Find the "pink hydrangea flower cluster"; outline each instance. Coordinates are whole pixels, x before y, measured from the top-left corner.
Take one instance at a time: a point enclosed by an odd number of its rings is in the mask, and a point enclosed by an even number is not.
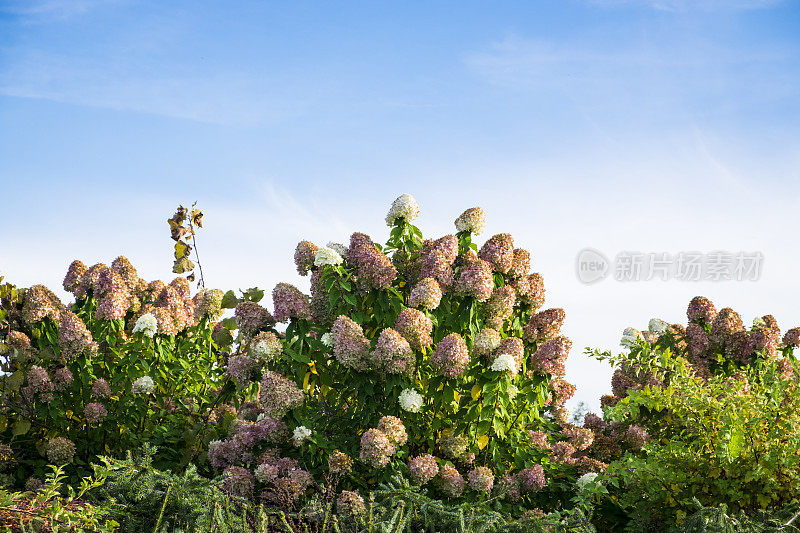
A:
[[[234,495],[246,498],[252,495],[255,486],[253,475],[245,468],[238,466],[230,466],[223,472],[226,477],[223,481],[223,489]]]
[[[347,316],[341,315],[334,322],[332,329],[334,355],[339,362],[346,367],[359,371],[365,371],[368,366],[370,355],[370,342],[364,335],[362,327]]]
[[[467,475],[469,487],[478,492],[491,492],[494,484],[494,476],[491,470],[484,466],[478,466],[471,470]]]
[[[574,456],[576,449],[573,445],[565,441],[553,443],[550,449],[550,460],[556,463],[571,465],[575,463],[577,459]]]
[[[575,448],[579,451],[585,450],[592,444],[594,437],[594,433],[591,429],[574,426],[563,428],[562,433]]]
[[[36,365],[32,365],[28,370],[27,375],[27,384],[22,391],[25,397],[31,400],[35,398],[45,403],[50,403],[53,397],[54,386],[46,369]]]
[[[303,392],[296,384],[280,374],[273,371],[268,371],[264,373],[260,385],[259,400],[263,408],[266,415],[280,418],[289,410],[297,408],[303,404],[305,397]]]
[[[53,381],[55,390],[62,391],[69,387],[73,381],[73,375],[71,371],[66,367],[60,367],[53,372]]]
[[[409,297],[409,307],[421,307],[428,310],[435,310],[439,305],[443,296],[441,288],[436,279],[432,277],[426,277],[421,279],[412,290]]]
[[[558,335],[565,319],[565,313],[563,309],[557,308],[552,308],[538,312],[532,316],[529,322],[523,329],[525,338],[531,342],[540,341],[550,339]]]
[[[380,333],[372,359],[375,370],[389,374],[410,374],[414,369],[416,360],[411,347],[407,340],[395,330],[390,328],[385,328]]]
[[[82,355],[91,355],[97,352],[98,347],[94,341],[91,333],[81,319],[76,315],[68,310],[61,314],[58,337],[58,343],[65,361],[71,361]]]
[[[455,467],[450,465],[444,465],[440,468],[436,480],[439,488],[448,498],[459,498],[463,493],[466,483],[464,479]]]
[[[547,435],[544,431],[536,430],[529,430],[530,442],[532,446],[542,449],[550,449],[550,444]]]
[[[361,438],[360,459],[365,463],[375,468],[381,468],[387,465],[396,450],[388,436],[377,428],[370,428],[364,432]]]
[[[316,245],[308,241],[305,240],[298,243],[294,255],[294,259],[297,270],[298,273],[303,276],[307,275],[309,271],[313,269],[316,254],[319,249]]]
[[[249,340],[256,334],[261,331],[275,325],[276,321],[268,311],[257,303],[249,301],[245,301],[237,304],[234,315],[238,329],[243,338]]]
[[[520,488],[524,492],[537,492],[545,486],[546,482],[543,467],[537,464],[519,471],[515,476]]]
[[[431,335],[433,328],[433,323],[424,313],[412,308],[406,308],[399,314],[395,323],[394,329],[405,338],[413,349],[420,351],[434,343]]]
[[[439,285],[441,290],[447,290],[453,282],[453,278],[454,274],[452,266],[458,255],[458,241],[456,237],[452,235],[447,235],[435,240],[426,240],[423,245],[420,255],[420,279],[433,278]]]
[[[500,329],[504,321],[512,315],[516,301],[516,291],[511,285],[505,285],[494,290],[491,296],[486,302],[483,309],[488,326],[495,329]]]
[[[692,299],[687,309],[687,316],[690,322],[701,324],[710,324],[713,322],[717,315],[716,309],[712,302],[706,298],[701,296],[697,296]]]
[[[87,404],[84,409],[84,416],[90,424],[96,425],[101,423],[105,418],[108,414],[105,408],[101,403],[97,402],[92,402]]]
[[[345,516],[356,516],[366,514],[366,507],[363,498],[358,493],[344,490],[338,495],[336,501],[336,506],[337,512]]]
[[[430,358],[430,363],[432,367],[438,371],[440,375],[449,378],[455,378],[462,374],[466,369],[470,361],[469,351],[463,338],[458,333],[451,333],[444,338],[437,344],[433,353]]]
[[[482,259],[477,259],[467,263],[462,269],[456,282],[456,290],[461,294],[467,297],[472,297],[481,302],[486,301],[491,295],[494,289],[494,282],[490,264]]]
[[[310,301],[308,296],[304,294],[293,285],[286,283],[278,283],[272,293],[274,308],[274,317],[276,321],[281,323],[286,322],[293,318],[302,319],[308,319],[311,315]]]
[[[32,326],[45,318],[49,318],[55,322],[59,322],[61,314],[64,309],[64,305],[53,292],[43,285],[32,285],[25,293],[21,315],[24,321],[28,324]]]
[[[542,276],[538,273],[533,273],[526,276],[514,279],[511,283],[517,291],[517,297],[519,301],[528,305],[535,311],[541,307],[544,303],[546,293]]]
[[[491,265],[493,271],[505,274],[510,271],[514,263],[514,248],[513,239],[510,234],[497,234],[488,239],[478,252],[478,257]]]
[[[413,484],[420,485],[424,485],[433,479],[439,473],[439,469],[436,458],[429,454],[417,456],[410,459],[408,463],[409,473]]]
[[[102,378],[98,378],[93,384],[92,389],[92,396],[95,398],[99,398],[104,399],[110,397],[111,393],[110,387],[106,380]]]
[[[356,269],[358,279],[361,285],[367,289],[372,288],[382,290],[388,288],[397,275],[397,271],[391,260],[377,248],[370,237],[362,233],[354,233],[351,237],[347,257],[348,262]]]
[[[239,387],[246,387],[252,380],[258,368],[258,363],[247,355],[235,355],[228,358],[226,374],[234,380]]]
[[[541,344],[535,353],[530,356],[530,369],[537,372],[563,377],[565,373],[565,363],[572,346],[571,340],[563,336],[558,336]]]

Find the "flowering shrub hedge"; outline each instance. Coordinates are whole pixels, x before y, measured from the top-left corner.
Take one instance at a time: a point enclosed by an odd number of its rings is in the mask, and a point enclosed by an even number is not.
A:
[[[224,418],[233,419],[229,402],[236,402],[236,388],[227,382],[212,337],[211,321],[220,316],[222,291],[204,290],[191,297],[188,282],[181,277],[168,284],[143,281],[127,259],[119,256],[111,265],[97,264],[88,268],[80,261],[71,263],[63,287],[76,296],[73,304],[65,305],[50,290],[39,284],[22,291],[7,283],[0,288],[2,304],[0,311],[0,366],[5,374],[0,379],[0,442],[9,458],[2,473],[18,484],[34,474],[30,481],[34,486],[49,464],[73,463],[72,475],[85,473],[98,454],[118,456],[147,442],[160,447],[156,463],[161,467],[179,467],[196,458],[224,427]]]
[[[427,240],[413,223],[420,210],[413,198],[404,194],[394,202],[385,221],[392,230],[383,246],[362,233],[353,233],[348,246],[334,243],[321,247],[306,241],[298,244],[294,257],[299,274],[310,275],[311,295],[283,282],[273,288],[273,312],[249,300],[235,305],[236,339],[218,327],[233,353],[227,358],[227,373],[244,389],[258,382],[258,400],[241,408],[227,438],[211,443],[208,456],[213,466],[229,475],[226,482],[231,491],[272,501],[295,502],[326,475],[349,490],[341,505],[357,509],[358,492],[375,486],[398,472],[405,472],[415,484],[429,487],[438,497],[476,499],[499,493],[523,505],[553,506],[563,493],[575,491],[574,480],[579,471],[594,467],[575,453],[589,444],[582,429],[566,428],[564,404],[575,388],[564,380],[564,363],[572,343],[558,333],[565,318],[562,309],[544,309],[544,287],[541,275],[530,272],[530,252],[516,247],[510,234],[494,235],[479,248],[473,241],[486,224],[482,209],[470,208],[455,220],[456,234]],[[284,332],[276,324],[286,324]]]
[[[613,396],[604,398],[606,422],[588,414],[586,424],[597,431],[590,453],[601,453],[596,444],[610,432],[609,442],[618,459],[610,467],[623,506],[644,529],[655,524],[678,522],[695,508],[694,498],[707,507],[723,503],[734,511],[741,510],[751,514],[758,509],[778,509],[796,500],[800,489],[800,392],[797,385],[796,359],[792,351],[800,340],[800,329],[790,329],[782,339],[775,319],[769,315],[755,319],[751,328],[745,328],[739,315],[729,307],[718,312],[710,301],[699,296],[688,305],[688,326],[669,325],[655,318],[644,333],[628,327],[621,343],[630,350],[611,360],[619,365],[612,380]],[[623,455],[622,445],[636,440],[643,453]],[[596,354],[605,359],[609,354]]]

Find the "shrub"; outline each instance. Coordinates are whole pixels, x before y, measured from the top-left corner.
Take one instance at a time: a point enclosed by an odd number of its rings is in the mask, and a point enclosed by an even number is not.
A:
[[[310,297],[291,285],[280,282],[273,291],[274,314],[249,300],[236,303],[237,339],[228,338],[233,353],[227,360],[228,370],[245,389],[260,380],[258,402],[241,411],[227,438],[211,443],[208,457],[217,470],[233,472],[244,482],[243,466],[255,476],[241,487],[254,483],[254,495],[268,501],[296,502],[328,469],[328,460],[337,453],[355,464],[338,478],[344,488],[363,491],[389,479],[395,472],[408,472],[441,498],[476,500],[505,492],[521,505],[553,506],[573,493],[580,462],[562,429],[569,427],[563,405],[575,388],[564,381],[564,363],[572,343],[559,334],[565,313],[560,309],[542,309],[545,293],[541,275],[530,272],[530,253],[516,247],[510,234],[494,235],[479,249],[472,239],[486,224],[480,208],[469,209],[456,220],[457,234],[425,240],[413,221],[420,209],[408,194],[396,199],[386,219],[391,229],[388,241],[382,246],[363,233],[353,233],[348,247],[333,242],[321,248],[307,241],[299,242],[294,257],[299,274],[312,276]],[[237,302],[234,293],[227,293],[226,302]],[[519,484],[519,475],[536,482]],[[276,322],[286,324],[284,332],[276,329]]]
[[[756,319],[751,329],[745,328],[737,314],[728,308],[716,313],[710,301],[696,297],[688,308],[689,327],[654,325],[646,335],[628,329],[622,341],[630,350],[610,360],[620,365],[612,380],[615,396],[605,409],[607,423],[590,420],[594,428],[615,425],[617,442],[624,441],[635,449],[644,447],[641,453],[627,453],[609,466],[609,473],[620,476],[614,482],[620,489],[620,501],[641,528],[653,523],[680,523],[695,507],[694,501],[711,508],[723,503],[734,513],[741,511],[751,514],[760,509],[778,509],[795,500],[800,492],[800,430],[800,401],[791,336],[780,343],[780,333],[771,315]],[[597,354],[606,359],[610,354]]]
[[[0,442],[6,443],[17,468],[5,475],[14,475],[14,482],[20,484],[30,475],[41,477],[47,463],[72,464],[70,471],[75,476],[87,472],[89,463],[99,454],[119,456],[148,442],[160,447],[156,463],[163,468],[182,468],[204,451],[208,441],[220,435],[232,418],[231,407],[238,406],[237,388],[226,379],[223,357],[212,339],[213,323],[220,313],[221,291],[202,290],[192,297],[187,280],[180,277],[169,283],[143,281],[127,259],[119,256],[109,267],[100,263],[88,268],[77,260],[70,265],[63,287],[75,295],[75,301],[66,306],[42,284],[21,290],[8,283],[0,286],[0,380]]]

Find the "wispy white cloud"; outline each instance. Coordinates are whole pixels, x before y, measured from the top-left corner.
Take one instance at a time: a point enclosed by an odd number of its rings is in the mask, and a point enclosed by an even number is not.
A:
[[[590,4],[606,7],[630,6],[635,7],[643,6],[657,10],[678,12],[691,11],[733,11],[766,9],[774,7],[784,2],[781,0],[588,0]]]
[[[128,0],[9,0],[0,6],[0,12],[4,12],[22,16],[29,22],[39,19],[67,19],[87,13],[96,8],[103,6],[123,3]]]

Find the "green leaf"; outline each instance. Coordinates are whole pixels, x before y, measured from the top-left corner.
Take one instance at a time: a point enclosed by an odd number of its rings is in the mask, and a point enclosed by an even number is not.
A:
[[[238,299],[233,291],[229,289],[224,295],[221,303],[221,307],[225,309],[235,308],[238,303]]]
[[[12,432],[13,436],[17,436],[26,434],[30,430],[31,426],[31,421],[24,419],[20,419],[14,424]]]

